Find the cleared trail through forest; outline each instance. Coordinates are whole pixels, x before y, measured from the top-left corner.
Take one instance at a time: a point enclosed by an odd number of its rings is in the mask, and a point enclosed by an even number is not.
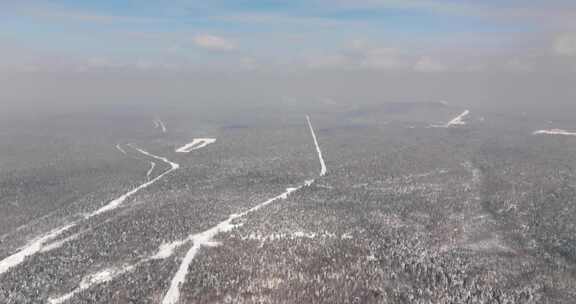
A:
[[[240,224],[234,222],[275,202],[287,199],[289,195],[305,187],[311,186],[317,179],[310,179],[295,187],[288,188],[282,193],[265,201],[260,203],[249,209],[243,212],[229,215],[227,219],[204,231],[190,235],[184,239],[162,244],[157,250],[155,254],[151,256],[143,258],[136,263],[103,269],[82,279],[80,285],[70,293],[51,298],[49,303],[54,304],[62,303],[70,299],[75,295],[85,290],[110,281],[121,275],[134,271],[140,266],[145,263],[154,260],[160,260],[172,257],[177,249],[185,245],[191,244],[172,279],[169,287],[162,300],[162,304],[174,304],[178,302],[180,298],[180,288],[187,278],[189,267],[203,247],[212,247],[220,244],[213,239],[218,235],[222,233],[229,232],[235,228]],[[327,173],[326,165],[314,130],[309,116],[305,116],[314,142],[321,169],[319,176],[322,177]]]
[[[137,147],[130,145],[135,150],[144,155],[164,162],[170,166],[170,168],[158,176],[125,193],[119,197],[109,202],[100,208],[90,213],[84,215],[79,219],[66,224],[52,230],[51,231],[36,237],[11,255],[0,260],[0,275],[24,262],[27,258],[41,252],[46,252],[53,248],[57,248],[61,246],[61,240],[53,243],[59,242],[59,246],[54,246],[51,242],[67,231],[83,222],[84,221],[96,216],[113,210],[118,208],[129,198],[133,196],[140,191],[152,185],[167,175],[179,168],[179,164],[173,162],[163,157],[155,155]]]

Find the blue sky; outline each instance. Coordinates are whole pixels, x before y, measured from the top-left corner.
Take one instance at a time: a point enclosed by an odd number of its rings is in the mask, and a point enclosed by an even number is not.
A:
[[[252,69],[267,66],[282,66],[403,69],[442,71],[449,69],[473,69],[499,61],[522,65],[525,61],[538,60],[531,65],[541,64],[549,56],[572,56],[576,51],[576,5],[574,1],[556,0],[539,1],[501,0],[469,1],[435,0],[224,0],[198,1],[107,0],[93,1],[60,0],[24,0],[0,2],[0,16],[3,25],[0,29],[0,67],[53,68],[89,69],[94,68],[188,68],[200,65]]]

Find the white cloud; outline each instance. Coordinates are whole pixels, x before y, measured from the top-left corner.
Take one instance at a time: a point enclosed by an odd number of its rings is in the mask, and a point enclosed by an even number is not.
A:
[[[377,69],[397,69],[409,67],[403,55],[398,49],[392,48],[371,46],[360,40],[351,42],[351,46],[333,54],[326,54],[314,57],[308,60],[308,66],[313,67],[343,67],[354,68]]]
[[[368,45],[363,40],[352,41],[351,46],[335,53],[312,57],[308,59],[308,66],[315,68],[323,68],[327,67],[332,68],[336,67],[341,68],[387,70],[414,70],[420,72],[436,72],[448,70],[444,64],[435,61],[431,58],[427,56],[422,56],[415,64],[413,57],[396,48],[373,46]]]
[[[232,42],[224,38],[218,36],[206,34],[202,34],[194,37],[193,42],[199,47],[211,50],[222,51],[228,51],[236,49],[236,45]]]
[[[567,34],[563,34],[556,37],[553,48],[554,52],[558,55],[576,56],[576,33],[571,33]]]
[[[441,63],[434,61],[431,57],[425,56],[423,56],[418,60],[414,66],[414,70],[418,72],[439,72],[447,70],[446,66]]]

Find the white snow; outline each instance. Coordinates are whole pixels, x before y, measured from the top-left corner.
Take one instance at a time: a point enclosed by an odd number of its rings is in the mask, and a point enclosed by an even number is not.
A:
[[[153,121],[155,126],[154,128],[156,128],[160,127],[162,132],[162,133],[166,133],[167,131],[166,127],[164,123],[161,119],[156,119]]]
[[[125,150],[124,150],[120,144],[117,144],[116,146],[117,150],[119,150],[122,154],[126,155],[127,154]]]
[[[218,244],[213,238],[220,233],[228,232],[238,226],[231,223],[236,219],[240,218],[265,206],[277,200],[286,199],[289,194],[311,183],[313,181],[306,181],[304,185],[296,188],[289,188],[283,193],[239,214],[231,214],[228,219],[209,229],[203,232],[191,235],[185,239],[163,244],[159,247],[157,253],[150,257],[145,258],[136,263],[131,265],[127,265],[120,269],[106,269],[83,279],[79,287],[69,293],[59,297],[49,299],[50,304],[57,304],[65,302],[77,294],[96,285],[107,282],[122,274],[131,271],[143,263],[153,260],[165,259],[171,257],[176,249],[188,243],[192,242],[192,246],[188,251],[183,259],[179,268],[172,280],[170,287],[164,298],[162,303],[177,303],[180,293],[179,288],[180,284],[184,281],[187,275],[189,266],[194,259],[201,247],[212,247]]]
[[[202,247],[211,247],[219,245],[214,239],[218,234],[227,232],[241,225],[231,223],[234,221],[260,209],[276,201],[287,199],[290,194],[304,187],[312,185],[315,181],[314,179],[306,180],[301,186],[287,188],[286,191],[255,206],[243,212],[230,215],[226,220],[207,230],[199,233],[190,235],[185,239],[162,244],[153,256],[145,258],[134,264],[128,266],[124,266],[121,270],[115,269],[107,269],[83,279],[79,287],[70,293],[60,297],[50,299],[50,304],[58,304],[70,299],[74,295],[95,285],[107,282],[122,274],[133,270],[141,264],[151,260],[170,258],[174,253],[176,249],[191,242],[192,245],[181,262],[177,271],[171,281],[170,286],[162,301],[163,304],[174,304],[178,302],[180,297],[180,286],[185,280],[189,270],[190,265]],[[326,173],[326,169],[321,152],[309,119],[308,120],[309,126],[314,139],[319,157],[322,167],[320,174],[321,176]],[[178,168],[177,164],[171,162],[164,158],[153,156],[145,151],[135,148],[145,155],[151,156],[171,164],[173,169]],[[303,232],[297,232],[296,235],[302,237],[310,237],[310,235]],[[342,235],[343,240],[352,236],[346,235]],[[194,143],[189,144],[193,147]]]
[[[469,115],[470,113],[470,111],[469,110],[465,110],[465,111],[450,121],[445,124],[441,125],[433,125],[430,127],[437,128],[447,128],[460,125],[465,125],[467,124],[463,119]]]
[[[171,303],[177,303],[180,296],[180,286],[185,280],[189,270],[189,266],[202,246],[208,244],[212,244],[212,238],[219,233],[230,230],[233,226],[226,221],[213,228],[201,233],[191,236],[193,242],[192,246],[186,254],[171,282],[169,289],[161,302],[164,304]]]
[[[228,217],[228,219],[209,229],[203,232],[189,236],[187,240],[192,242],[193,244],[186,254],[171,282],[169,289],[163,299],[161,304],[174,304],[178,302],[180,295],[180,286],[186,278],[191,263],[194,259],[201,247],[213,246],[216,242],[212,239],[218,234],[230,231],[237,226],[231,223],[236,219],[240,218],[248,214],[256,211],[275,201],[287,198],[289,194],[305,186],[304,185],[294,188],[287,188],[285,192],[264,202],[259,204],[248,210],[238,214],[233,214]],[[158,252],[168,251],[172,252],[172,246],[163,245],[165,249]]]
[[[186,243],[186,239],[185,241],[180,241],[169,244],[164,244],[160,247],[160,251],[155,255],[151,257],[144,258],[133,264],[125,264],[119,268],[117,267],[107,268],[87,276],[82,279],[78,287],[66,294],[56,297],[50,297],[48,301],[51,304],[59,304],[68,301],[75,295],[94,286],[111,281],[117,277],[126,273],[131,272],[142,264],[152,260],[166,259],[171,256],[176,248]]]
[[[70,236],[60,240],[51,243],[44,246],[41,250],[41,252],[46,252],[54,250],[61,247],[65,244],[71,241],[76,239],[81,236],[83,232],[81,233],[76,233]]]
[[[160,246],[157,252],[154,256],[150,257],[152,258],[150,259],[157,260],[165,259],[173,255],[174,251],[179,247],[183,245],[188,241],[186,240],[181,240],[170,243],[165,243]]]
[[[69,293],[56,298],[49,298],[48,302],[51,304],[59,304],[67,301],[77,294],[92,287],[92,286],[108,282],[120,275],[131,271],[135,269],[139,264],[134,264],[136,265],[125,266],[121,268],[108,268],[83,278],[78,287]]]
[[[314,232],[308,231],[293,231],[291,232],[279,232],[268,234],[264,234],[257,232],[253,232],[248,235],[242,236],[241,235],[240,239],[245,240],[254,240],[259,241],[262,243],[289,239],[287,240],[304,239],[340,239],[344,240],[353,239],[353,236],[349,233],[345,233],[338,236],[337,234],[327,231]]]
[[[344,233],[341,237],[341,239],[345,240],[346,239],[353,239],[353,238],[352,234],[348,233]]]
[[[39,252],[46,252],[60,247],[67,242],[74,239],[70,237],[50,244],[45,247],[45,243],[56,238],[63,233],[78,224],[78,221],[76,221],[56,229],[52,231],[19,249],[17,252],[7,257],[0,261],[0,274],[4,273],[10,268],[22,263],[26,257],[33,255]],[[110,202],[97,210],[91,213],[84,215],[84,219],[88,219],[95,216],[112,210],[117,208],[128,198],[132,196],[141,190],[153,184],[171,172],[179,168],[179,165],[163,157],[157,156],[139,148],[129,145],[131,147],[145,155],[162,161],[170,165],[171,168],[155,178],[126,193]]]
[[[316,134],[315,133],[309,116],[307,115],[306,117],[310,131],[312,135],[316,148],[321,166],[321,169],[320,176],[324,176],[325,175],[327,171],[326,167],[321,150],[317,140]]]
[[[7,257],[0,261],[0,274],[3,274],[11,268],[20,264],[24,261],[26,257],[33,255],[43,250],[45,243],[57,237],[75,225],[74,223],[55,229],[51,231],[44,235],[32,241],[18,250],[17,252]]]
[[[147,179],[150,179],[150,177],[156,165],[156,163],[154,162],[150,162],[151,167],[150,168],[147,172],[146,177],[147,175]]]
[[[464,125],[467,123],[463,121],[464,118],[470,114],[470,112],[469,110],[465,110],[464,112],[446,124],[447,128],[448,127],[455,125]]]
[[[119,272],[113,268],[109,268],[93,274],[87,278],[82,280],[80,284],[80,289],[84,289],[88,287],[92,284],[99,284],[105,282],[109,280],[113,277],[114,273]]]
[[[180,153],[186,153],[206,147],[208,145],[216,142],[216,138],[194,138],[193,141],[177,149],[175,152]]]
[[[540,130],[533,132],[533,135],[557,135],[572,136],[576,136],[576,132],[570,132],[565,130],[559,129],[551,129],[549,130]]]
[[[133,148],[143,154],[148,156],[162,161],[168,164],[172,167],[155,178],[150,180],[147,182],[126,193],[112,201],[95,211],[85,216],[86,219],[93,217],[102,213],[110,211],[115,209],[122,205],[126,199],[132,196],[141,190],[146,188],[153,184],[164,177],[166,175],[179,168],[179,165],[163,157],[157,156],[134,146],[130,146]]]
[[[179,168],[179,164],[173,162],[164,157],[161,157],[150,153],[146,151],[131,145],[131,147],[143,154],[147,156],[151,157],[164,162],[170,164],[172,170],[173,168],[174,170]]]
[[[193,244],[186,254],[171,282],[169,289],[163,299],[161,304],[175,304],[179,301],[180,295],[180,286],[185,280],[188,273],[190,264],[194,259],[201,247],[214,246],[215,242],[213,238],[220,233],[227,232],[237,227],[231,222],[236,219],[241,218],[266,206],[276,201],[287,199],[290,194],[306,186],[312,185],[315,180],[306,180],[302,186],[287,188],[286,191],[241,213],[230,215],[228,219],[222,222],[210,229],[200,233],[189,236],[188,240],[192,242]],[[324,176],[327,171],[317,139],[309,117],[310,116],[306,116],[307,120],[316,148],[321,166],[320,176]],[[190,147],[194,146],[193,142]],[[162,252],[163,250],[158,251]]]

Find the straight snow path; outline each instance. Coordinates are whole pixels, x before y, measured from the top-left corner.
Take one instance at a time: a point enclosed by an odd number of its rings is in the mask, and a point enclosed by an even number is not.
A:
[[[320,176],[324,176],[327,172],[326,166],[323,157],[320,147],[318,143],[316,135],[314,130],[309,116],[307,115],[306,117],[308,125],[314,141],[318,155],[318,156],[321,166]]]
[[[0,261],[0,275],[12,268],[24,262],[25,258],[40,252],[46,252],[64,245],[64,241],[58,241],[54,243],[46,244],[50,241],[56,238],[73,227],[77,226],[82,220],[77,220],[55,229],[27,244],[11,255],[1,260]],[[86,220],[98,215],[115,209],[121,206],[126,199],[132,196],[141,190],[148,187],[164,177],[166,175],[179,168],[179,165],[163,157],[158,156],[136,147],[128,145],[143,154],[169,164],[172,167],[157,177],[143,184],[115,199],[102,207],[91,213],[84,215],[83,219]],[[73,239],[69,238],[68,241]]]
[[[208,145],[216,142],[216,138],[194,138],[193,141],[175,150],[175,152],[180,153],[186,153],[206,147]]]
[[[549,130],[540,130],[533,132],[533,135],[557,135],[572,136],[576,136],[576,132],[570,132],[565,130],[559,129],[551,129]]]

